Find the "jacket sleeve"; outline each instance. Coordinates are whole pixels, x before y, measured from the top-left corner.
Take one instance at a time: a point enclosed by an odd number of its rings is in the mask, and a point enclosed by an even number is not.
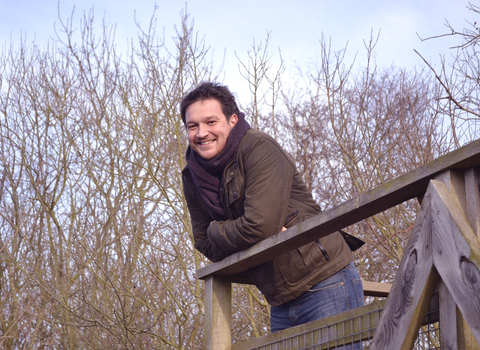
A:
[[[295,168],[293,162],[273,139],[265,138],[255,138],[242,155],[245,175],[245,190],[244,215],[234,220],[214,222],[207,228],[208,240],[222,250],[236,252],[247,248],[266,238],[271,236],[281,231],[287,213]]]
[[[184,175],[183,180],[184,193],[191,220],[195,244],[195,248],[199,251],[211,261],[215,262],[220,260],[233,253],[231,252],[225,252],[220,249],[212,242],[207,238],[207,229],[210,223],[213,219],[206,213],[199,202],[192,184]]]

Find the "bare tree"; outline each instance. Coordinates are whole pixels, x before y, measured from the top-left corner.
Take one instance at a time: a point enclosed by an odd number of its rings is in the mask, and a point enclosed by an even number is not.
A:
[[[186,92],[202,81],[217,80],[222,69],[214,66],[204,39],[194,30],[193,22],[185,11],[171,41],[159,36],[154,14],[147,28],[138,27],[140,34],[126,55],[117,52],[114,26],[103,24],[98,35],[93,11],[83,16],[78,27],[73,25],[74,14],[67,20],[60,20],[56,38],[45,47],[24,43],[4,47],[0,56],[0,344],[5,349],[35,348],[202,349],[203,284],[195,278],[195,271],[209,262],[194,247],[189,215],[183,195],[181,175],[187,143],[177,106]],[[318,48],[320,60],[299,71],[292,82],[284,80],[285,64],[279,51],[278,65],[268,51],[270,33],[264,41],[255,41],[246,56],[239,54],[240,68],[253,99],[242,107],[253,125],[273,135],[293,157],[309,188],[325,210],[428,162],[477,135],[476,55],[458,57],[447,77],[445,65],[444,75],[377,67],[372,62],[357,72],[344,59],[344,50],[335,52],[323,37]],[[419,205],[412,200],[347,229],[369,243],[356,256],[364,278],[376,281],[392,280]],[[251,285],[235,285],[233,292],[233,341],[261,336],[269,332],[269,306],[259,291]],[[462,34],[469,39],[460,50],[474,49],[476,42],[474,30]],[[376,43],[373,39],[365,45],[370,59]]]
[[[186,147],[183,125],[177,111],[179,102],[186,91],[203,80],[215,79],[207,54],[209,50],[194,32],[189,16],[183,13],[172,53],[156,31],[154,17],[146,32],[141,32],[138,45],[124,61],[115,50],[114,27],[103,24],[101,37],[95,37],[94,17],[92,12],[83,17],[79,28],[73,27],[73,17],[60,23],[57,39],[46,48],[22,45],[19,49],[9,48],[1,57],[1,122],[2,206],[5,210],[2,216],[0,294],[3,307],[1,341],[4,348],[48,347],[101,349],[108,348],[202,348],[202,284],[194,277],[195,270],[207,262],[193,247],[193,236],[181,186],[181,175]],[[77,31],[82,41],[76,41]]]
[[[446,25],[449,32],[421,40],[440,40],[445,37],[454,37],[459,39],[459,44],[450,48],[454,51],[450,57],[440,56],[440,69],[437,69],[417,52],[434,74],[437,80],[441,84],[444,93],[440,98],[440,103],[441,112],[450,116],[450,121],[449,125],[456,147],[478,138],[480,134],[480,84],[480,60],[478,56],[478,50],[480,43],[479,27],[477,21],[466,22],[466,27],[461,30],[454,28],[447,20]],[[468,8],[475,17],[480,14],[480,7],[469,2]]]
[[[320,43],[320,60],[312,64],[306,72],[300,72],[294,90],[284,90],[284,100],[287,107],[282,118],[289,133],[282,138],[285,147],[289,149],[308,185],[323,208],[327,209],[339,204],[430,161],[451,149],[451,135],[443,130],[444,116],[438,109],[439,86],[427,72],[407,72],[393,67],[381,70],[371,62],[376,40],[372,38],[366,44],[368,65],[358,72],[353,72],[354,62],[348,63],[344,61],[346,49],[335,52],[324,38]],[[402,256],[403,248],[415,218],[418,204],[412,201],[375,216],[347,229],[367,242],[366,246],[357,253],[357,261],[364,279],[376,281],[391,281]]]

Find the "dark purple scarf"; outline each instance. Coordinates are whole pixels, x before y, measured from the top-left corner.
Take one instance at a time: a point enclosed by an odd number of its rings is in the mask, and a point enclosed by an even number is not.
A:
[[[222,174],[225,168],[234,157],[238,145],[247,132],[250,128],[249,124],[245,119],[244,113],[239,113],[237,122],[229,133],[225,146],[218,155],[209,160],[204,159],[192,150],[190,146],[187,148],[186,159],[188,166],[192,174],[194,184],[197,191],[206,203],[218,216],[216,219],[222,220],[226,219],[225,213],[220,201],[220,187]]]

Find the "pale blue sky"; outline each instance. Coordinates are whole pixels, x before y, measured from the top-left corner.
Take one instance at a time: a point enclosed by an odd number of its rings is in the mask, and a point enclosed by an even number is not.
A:
[[[180,11],[187,5],[188,11],[195,20],[195,27],[215,52],[219,62],[225,50],[226,75],[224,81],[228,85],[238,80],[236,53],[244,59],[254,37],[257,41],[265,38],[267,30],[271,32],[271,52],[276,53],[279,46],[287,65],[302,64],[319,55],[319,40],[322,34],[332,40],[332,49],[342,49],[348,41],[348,50],[352,55],[358,52],[360,64],[365,54],[362,41],[369,38],[371,30],[381,33],[375,56],[377,64],[384,67],[392,64],[410,69],[423,65],[412,49],[416,49],[432,62],[438,62],[438,54],[446,54],[453,41],[445,39],[421,43],[416,33],[424,37],[446,33],[445,20],[460,29],[466,26],[465,19],[476,20],[472,12],[467,11],[468,0],[409,0],[399,1],[377,0],[315,0],[245,0],[239,1],[217,0],[191,0],[187,1],[145,0],[130,1],[120,0],[86,0],[80,1],[64,0],[60,2],[61,17],[68,18],[75,4],[76,24],[84,12],[94,7],[96,20],[99,25],[105,14],[106,22],[117,23],[116,37],[119,44],[126,43],[127,39],[136,36],[137,29],[134,24],[134,13],[143,26],[147,27],[156,2],[157,6],[158,29],[165,28],[167,38],[174,34],[173,25],[180,23]],[[0,0],[0,44],[12,40],[18,43],[21,32],[26,33],[27,41],[32,41],[35,36],[37,43],[44,43],[49,36],[54,36],[54,22],[58,21],[57,0]]]

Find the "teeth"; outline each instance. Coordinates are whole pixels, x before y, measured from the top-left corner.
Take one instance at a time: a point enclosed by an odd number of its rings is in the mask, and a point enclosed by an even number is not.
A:
[[[214,141],[207,141],[203,142],[200,142],[201,145],[206,145],[211,143]]]

